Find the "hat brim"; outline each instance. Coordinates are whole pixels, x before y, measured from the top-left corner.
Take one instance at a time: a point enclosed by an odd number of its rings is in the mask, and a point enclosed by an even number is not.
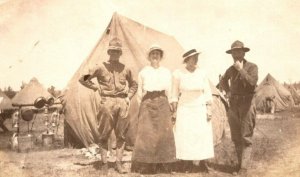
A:
[[[184,63],[186,59],[190,57],[196,55],[198,55],[202,52],[193,52],[195,53],[190,53],[192,54],[185,56],[184,59],[183,57]]]
[[[107,54],[110,55],[110,51],[120,51],[121,55],[123,53],[121,48],[111,47],[109,47],[107,51]]]
[[[123,50],[119,47],[115,47],[111,46],[109,48],[108,46],[108,51],[111,50],[117,50],[121,51]]]
[[[148,55],[152,52],[156,50],[160,51],[162,54],[163,56],[164,52],[161,48],[153,48],[148,51]]]
[[[233,50],[244,50],[242,51],[246,52],[250,51],[250,49],[246,47],[242,47],[244,48],[233,48],[229,50],[226,51],[227,54],[231,54]]]

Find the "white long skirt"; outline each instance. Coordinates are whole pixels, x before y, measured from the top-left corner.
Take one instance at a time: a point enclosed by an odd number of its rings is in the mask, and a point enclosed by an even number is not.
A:
[[[211,121],[207,121],[207,115],[206,106],[203,97],[200,93],[194,92],[182,92],[178,105],[176,123],[174,129],[174,133],[176,149],[176,158],[183,160],[201,160],[210,158],[214,157],[214,152],[213,137],[212,126]]]

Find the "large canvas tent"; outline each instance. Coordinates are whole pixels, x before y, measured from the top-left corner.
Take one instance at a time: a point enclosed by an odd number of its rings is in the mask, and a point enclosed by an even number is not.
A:
[[[258,111],[263,112],[264,108],[264,102],[267,97],[275,97],[274,99],[276,110],[274,111],[281,111],[286,109],[289,107],[294,106],[294,102],[291,93],[273,77],[269,74],[267,74],[267,75],[264,79],[259,85],[256,89],[255,103]]]
[[[88,73],[88,70],[103,62],[108,60],[107,49],[110,39],[117,37],[122,41],[123,51],[120,61],[132,69],[134,77],[137,78],[137,75],[140,69],[149,63],[146,58],[149,47],[154,44],[160,45],[164,51],[164,57],[161,64],[173,70],[182,66],[182,57],[183,49],[174,37],[164,34],[125,17],[115,13],[112,18],[108,26],[105,30],[102,36],[91,53],[81,65],[69,82],[64,95],[65,109],[65,143],[71,144],[73,146],[89,146],[90,144],[97,143],[97,138],[99,135],[96,126],[97,125],[95,120],[96,114],[99,109],[100,98],[98,93],[84,87],[78,81],[82,75]],[[127,137],[127,143],[133,145],[135,139],[135,135],[137,123],[138,107],[135,96],[133,97],[130,110],[129,117],[131,126],[130,126]],[[225,121],[218,121],[217,123],[223,124]],[[219,141],[221,136],[217,136]]]
[[[48,98],[52,97],[52,96],[36,78],[32,78],[28,84],[21,90],[16,95],[12,100],[12,104],[15,105],[30,105],[34,104],[35,100],[40,97]]]

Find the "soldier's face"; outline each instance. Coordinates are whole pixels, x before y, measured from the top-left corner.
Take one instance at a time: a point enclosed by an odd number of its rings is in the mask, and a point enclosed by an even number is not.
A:
[[[113,61],[118,61],[122,53],[120,50],[109,50],[109,52],[108,52],[110,56],[110,60]]]
[[[237,50],[232,50],[232,53],[231,54],[234,61],[235,63],[238,59],[238,61],[242,61],[244,59],[245,53],[242,49],[235,49]]]

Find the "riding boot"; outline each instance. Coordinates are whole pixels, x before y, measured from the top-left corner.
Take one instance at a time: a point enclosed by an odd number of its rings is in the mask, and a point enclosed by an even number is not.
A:
[[[122,165],[123,150],[122,146],[121,148],[117,148],[116,153],[116,170],[121,174],[127,173],[123,166]]]
[[[107,154],[107,150],[105,148],[101,148],[101,155],[102,165],[101,170],[103,175],[107,175],[108,173],[108,169]]]

